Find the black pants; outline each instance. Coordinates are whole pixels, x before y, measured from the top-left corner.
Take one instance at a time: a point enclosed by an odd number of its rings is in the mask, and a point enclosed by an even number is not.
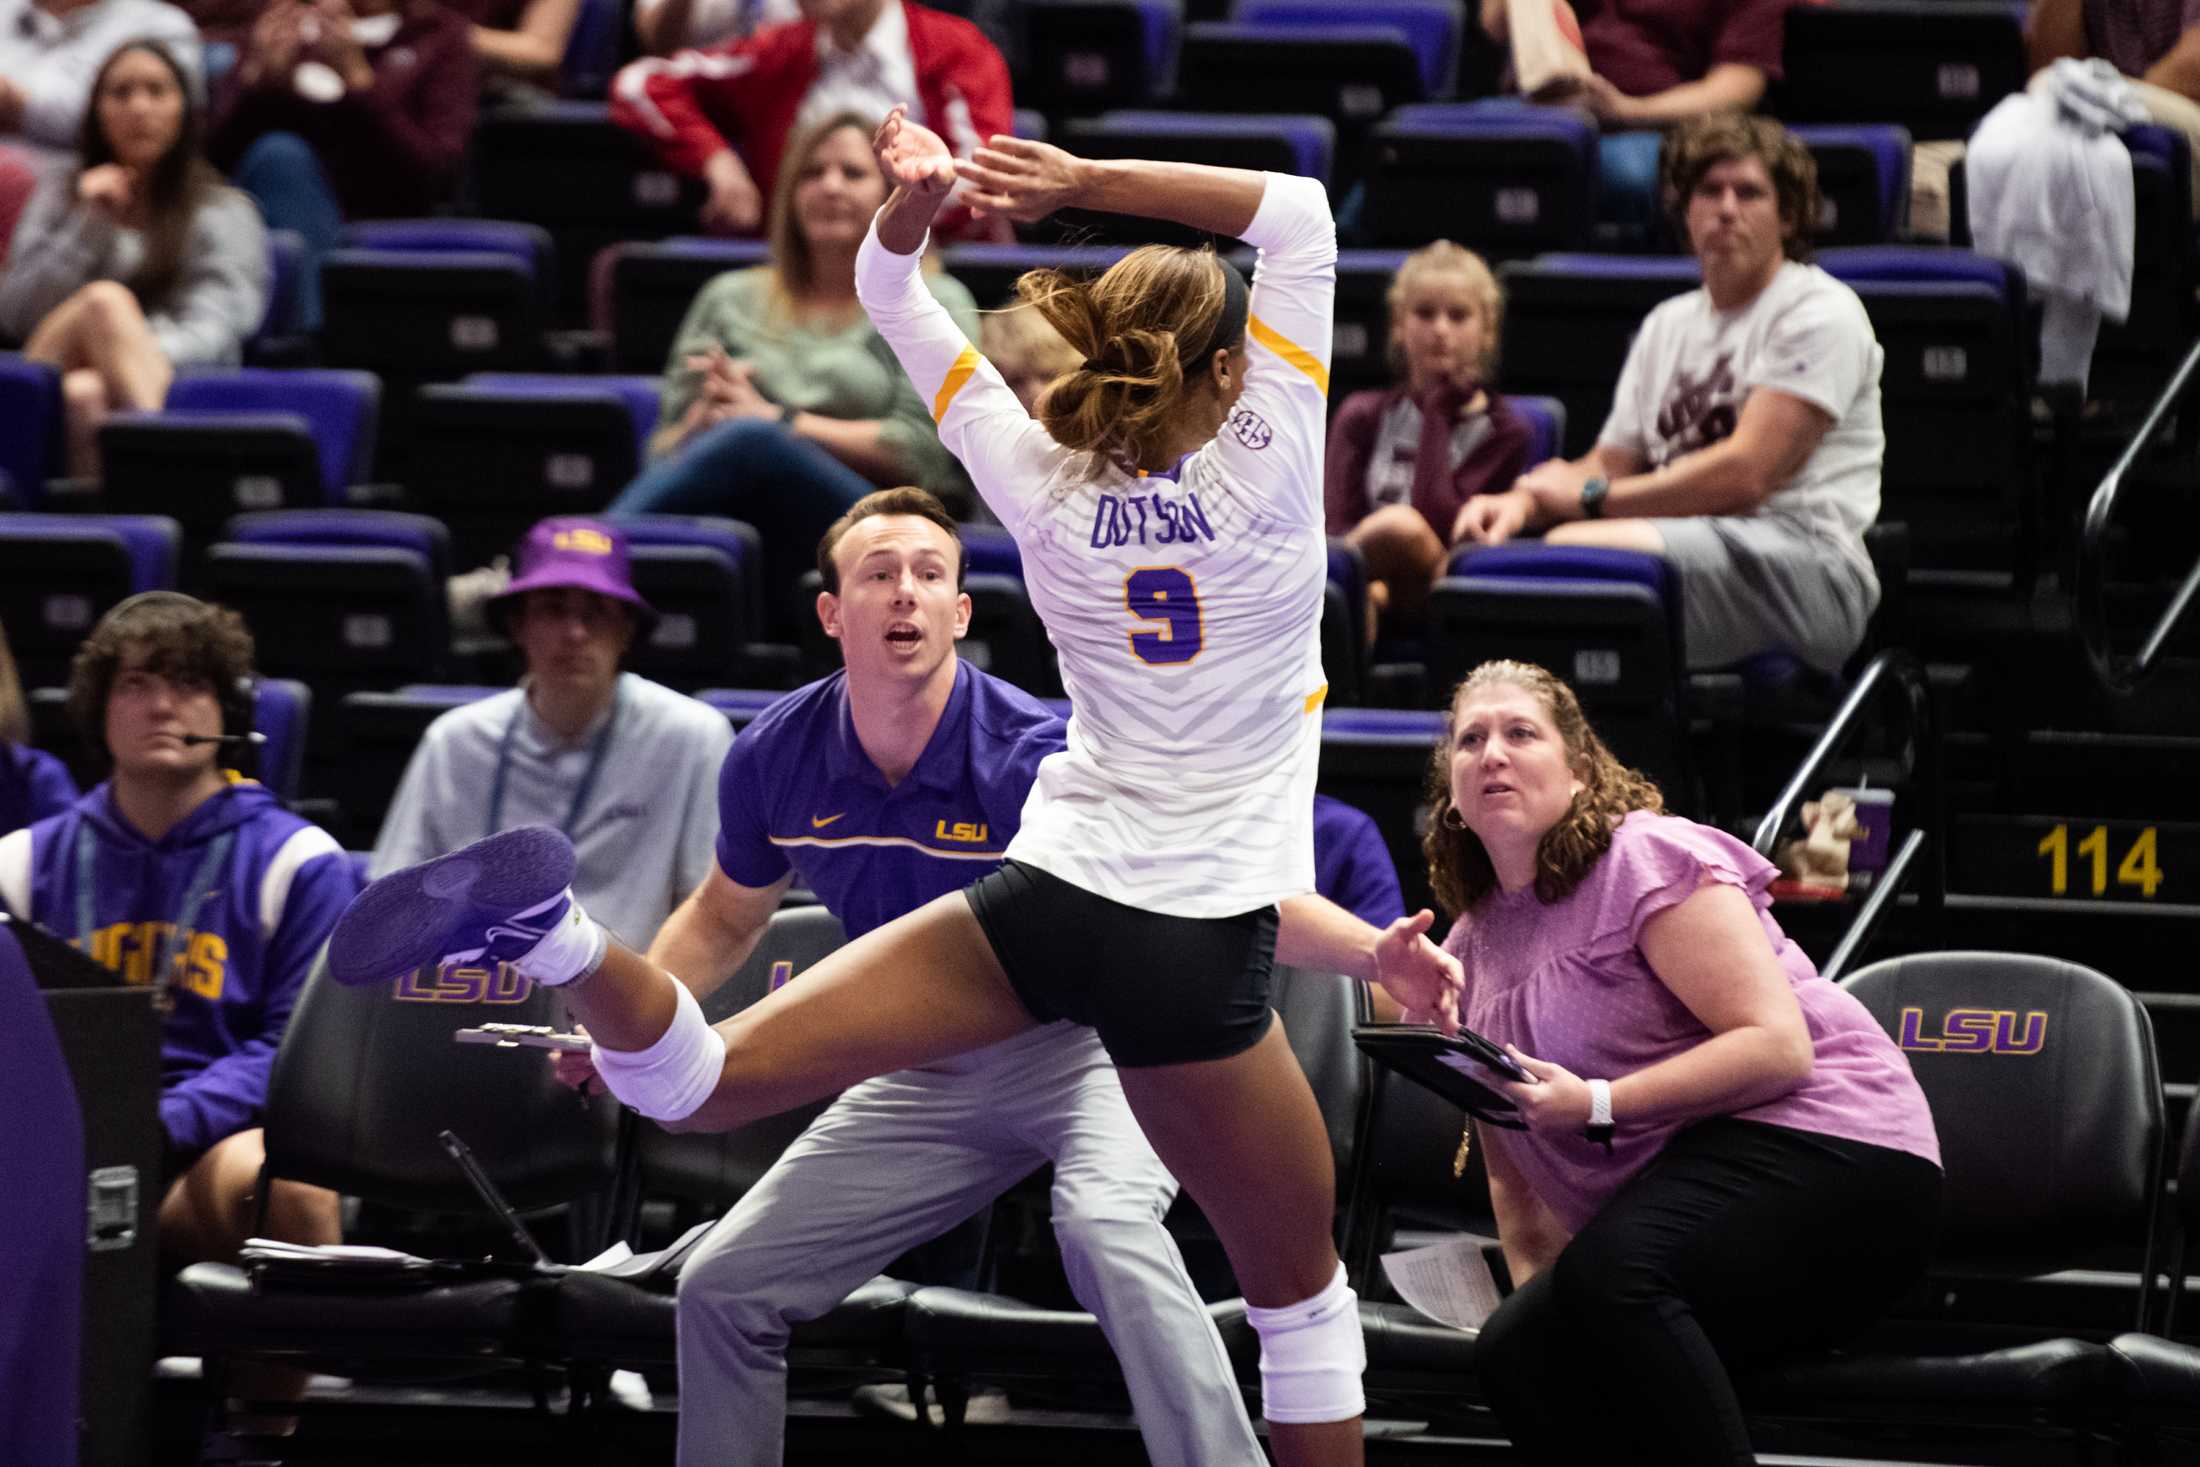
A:
[[[1686,1127],[1571,1240],[1552,1267],[1513,1293],[1479,1333],[1476,1368],[1486,1397],[1528,1461],[1554,1464],[1648,1462],[1723,1464],[1755,1462],[1729,1373],[1789,1353],[1838,1345],[1874,1320],[1919,1277],[1931,1255],[1939,1221],[1941,1172],[1909,1153],[1756,1122],[1717,1118]]]

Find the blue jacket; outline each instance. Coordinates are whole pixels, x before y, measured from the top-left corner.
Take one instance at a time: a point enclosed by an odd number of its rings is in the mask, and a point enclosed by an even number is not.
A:
[[[163,1123],[175,1148],[192,1152],[259,1123],[275,1051],[305,978],[335,922],[359,888],[351,863],[328,833],[283,809],[271,793],[254,782],[236,780],[154,842],[123,820],[104,782],[62,813],[0,839],[0,893],[11,909],[78,945],[133,984],[148,984],[165,954],[173,1005],[163,1024]]]

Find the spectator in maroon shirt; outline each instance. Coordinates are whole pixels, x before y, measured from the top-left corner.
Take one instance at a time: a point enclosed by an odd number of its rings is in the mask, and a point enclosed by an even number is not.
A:
[[[215,116],[209,152],[258,201],[270,227],[294,230],[306,240],[308,260],[303,275],[308,326],[319,324],[317,259],[334,246],[347,219],[421,215],[448,201],[456,189],[477,111],[477,65],[464,18],[432,0],[269,0],[255,24]]]
[[[1536,101],[1577,106],[1593,114],[1605,132],[1600,149],[1600,214],[1631,232],[1645,231],[1656,210],[1658,155],[1663,129],[1707,114],[1752,111],[1781,72],[1785,13],[1792,0],[1603,0],[1580,27],[1592,74],[1567,88],[1539,94]],[[1508,39],[1506,0],[1480,0],[1483,29],[1501,44]]]
[[[1410,623],[1421,619],[1430,585],[1463,535],[1463,508],[1476,494],[1505,490],[1528,466],[1530,428],[1503,397],[1487,387],[1497,358],[1503,293],[1481,257],[1451,241],[1439,241],[1407,256],[1387,291],[1391,359],[1398,385],[1353,393],[1338,407],[1328,442],[1325,482],[1327,528],[1359,547],[1369,567],[1371,607]]]

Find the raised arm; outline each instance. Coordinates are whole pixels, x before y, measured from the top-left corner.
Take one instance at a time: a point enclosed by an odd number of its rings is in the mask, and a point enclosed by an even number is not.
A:
[[[1264,174],[1247,170],[1136,160],[1087,160],[1047,144],[997,134],[970,159],[958,162],[938,135],[912,121],[897,106],[881,127],[873,143],[896,192],[880,216],[880,241],[897,254],[912,253],[959,181],[963,198],[975,211],[1030,223],[1067,206],[1162,219],[1225,236],[1239,237],[1257,214],[1267,184]]]

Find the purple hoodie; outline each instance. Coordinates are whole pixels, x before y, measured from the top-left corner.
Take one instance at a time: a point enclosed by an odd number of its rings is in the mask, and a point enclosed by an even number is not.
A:
[[[307,974],[335,922],[359,888],[350,861],[326,832],[286,810],[258,783],[237,780],[201,805],[159,841],[150,841],[122,818],[104,782],[61,813],[0,839],[0,895],[11,909],[77,944],[133,984],[151,983],[156,963],[167,953],[173,1009],[164,1020],[162,1121],[176,1150],[192,1153],[259,1123],[276,1046]],[[80,874],[91,877],[80,896]]]

